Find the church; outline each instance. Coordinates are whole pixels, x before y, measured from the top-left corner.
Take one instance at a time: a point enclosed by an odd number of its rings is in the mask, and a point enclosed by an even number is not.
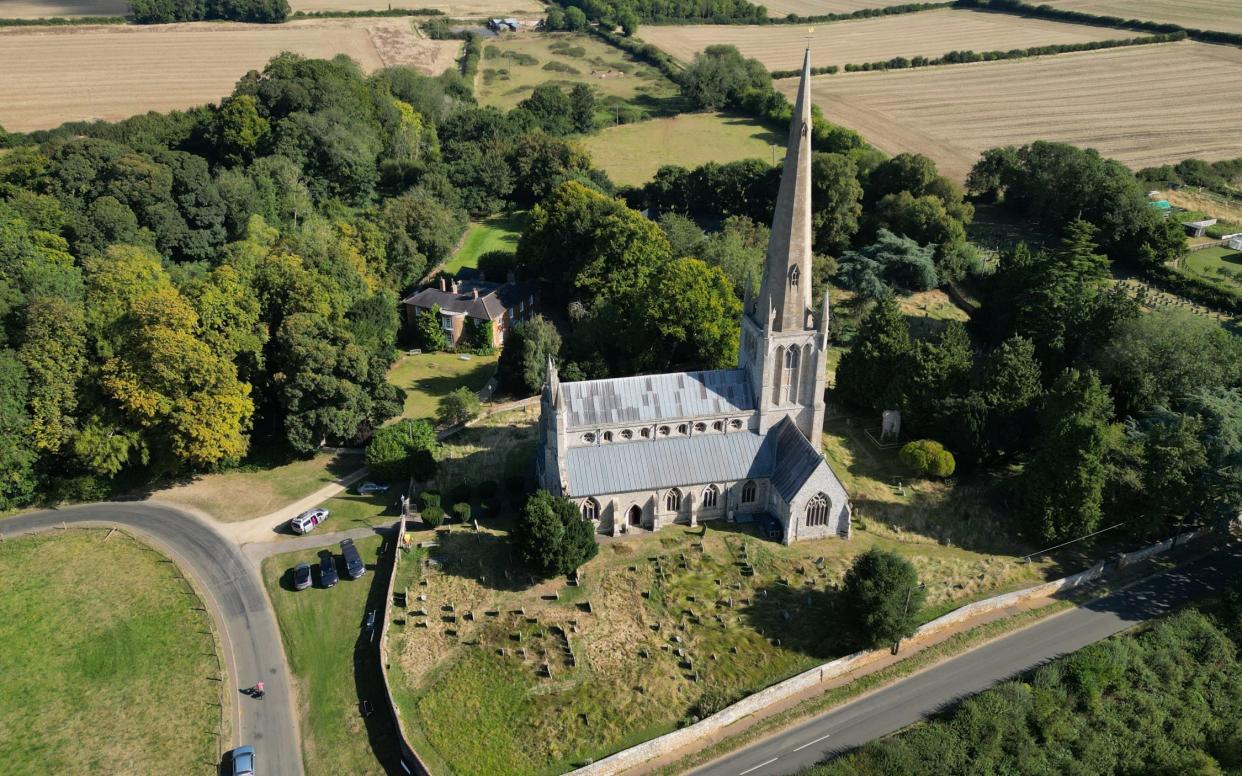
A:
[[[554,363],[549,362],[542,396],[537,475],[541,487],[574,500],[600,533],[615,535],[715,519],[778,521],[782,543],[850,534],[851,508],[844,486],[820,453],[830,312],[827,292],[817,308],[811,294],[811,110],[809,48],[804,58],[760,290],[744,299],[738,362],[736,369],[659,374],[575,382],[560,382]]]

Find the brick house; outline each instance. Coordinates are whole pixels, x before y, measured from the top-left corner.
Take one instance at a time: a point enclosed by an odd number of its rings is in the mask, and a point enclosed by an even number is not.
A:
[[[435,285],[419,290],[401,302],[403,324],[411,326],[417,315],[440,306],[440,325],[451,345],[456,348],[468,331],[467,326],[490,323],[492,331],[492,347],[501,348],[511,328],[520,321],[530,319],[534,314],[540,297],[536,284],[515,281],[511,275],[505,283],[489,282],[483,274],[475,270],[464,269],[452,280],[441,277]]]

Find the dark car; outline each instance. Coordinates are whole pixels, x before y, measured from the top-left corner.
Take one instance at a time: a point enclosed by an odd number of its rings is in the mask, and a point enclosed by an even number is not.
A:
[[[361,557],[356,548],[352,539],[345,539],[340,544],[345,563],[346,576],[351,579],[357,579],[364,575],[366,571],[365,565]]]
[[[319,566],[320,570],[320,584],[324,589],[333,587],[339,579],[334,556],[329,552],[324,552],[321,557]]]
[[[312,578],[312,573],[311,566],[306,563],[302,563],[295,566],[292,571],[293,577],[293,583],[295,590],[302,590],[311,586]]]
[[[231,772],[232,776],[255,776],[255,751],[253,747],[249,746],[244,746],[238,748],[233,751],[231,761],[232,767]]]

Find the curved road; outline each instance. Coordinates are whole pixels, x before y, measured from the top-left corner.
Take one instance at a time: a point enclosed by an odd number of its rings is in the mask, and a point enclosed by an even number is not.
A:
[[[821,761],[908,726],[949,705],[1047,661],[1113,635],[1139,622],[1166,614],[1187,603],[1220,590],[1242,577],[1242,547],[1236,542],[1205,557],[1151,577],[1122,590],[1047,619],[931,667],[692,771],[693,776],[775,776],[798,773]]]
[[[255,565],[248,562],[242,551],[205,522],[174,507],[149,503],[104,503],[69,507],[17,516],[0,521],[0,532],[6,537],[51,530],[63,524],[76,525],[89,524],[125,527],[170,556],[202,593],[220,631],[226,671],[226,696],[231,698],[232,740],[227,749],[246,743],[256,747],[259,769],[263,773],[299,776],[303,770],[289,674],[274,613]],[[247,687],[258,681],[265,682],[266,697],[260,702],[238,694],[238,683]],[[176,703],[176,688],[169,688],[169,702]]]

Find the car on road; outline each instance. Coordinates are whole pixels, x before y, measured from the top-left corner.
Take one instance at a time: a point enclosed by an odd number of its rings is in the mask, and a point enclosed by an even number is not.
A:
[[[344,539],[340,544],[342,552],[345,562],[346,574],[350,579],[357,579],[364,575],[366,571],[365,565],[361,557],[356,548],[352,539]]]
[[[320,507],[308,510],[298,515],[290,520],[289,525],[291,531],[296,534],[305,534],[312,530],[327,519],[330,513],[329,510]]]
[[[300,563],[294,567],[292,571],[293,579],[293,585],[296,590],[302,590],[311,586],[312,580],[312,570],[310,565],[306,563]]]
[[[334,557],[330,551],[326,551],[321,554],[319,567],[320,569],[320,586],[325,589],[333,587],[337,582],[339,578]]]
[[[255,776],[255,749],[251,746],[243,746],[236,749],[232,752],[231,764],[232,768],[230,772],[232,776]]]
[[[357,490],[358,494],[363,495],[382,493],[386,492],[390,486],[386,483],[367,482],[360,485]]]
[[[377,610],[371,610],[367,615],[364,622],[364,629],[368,635],[372,634],[375,628],[377,619]]]

